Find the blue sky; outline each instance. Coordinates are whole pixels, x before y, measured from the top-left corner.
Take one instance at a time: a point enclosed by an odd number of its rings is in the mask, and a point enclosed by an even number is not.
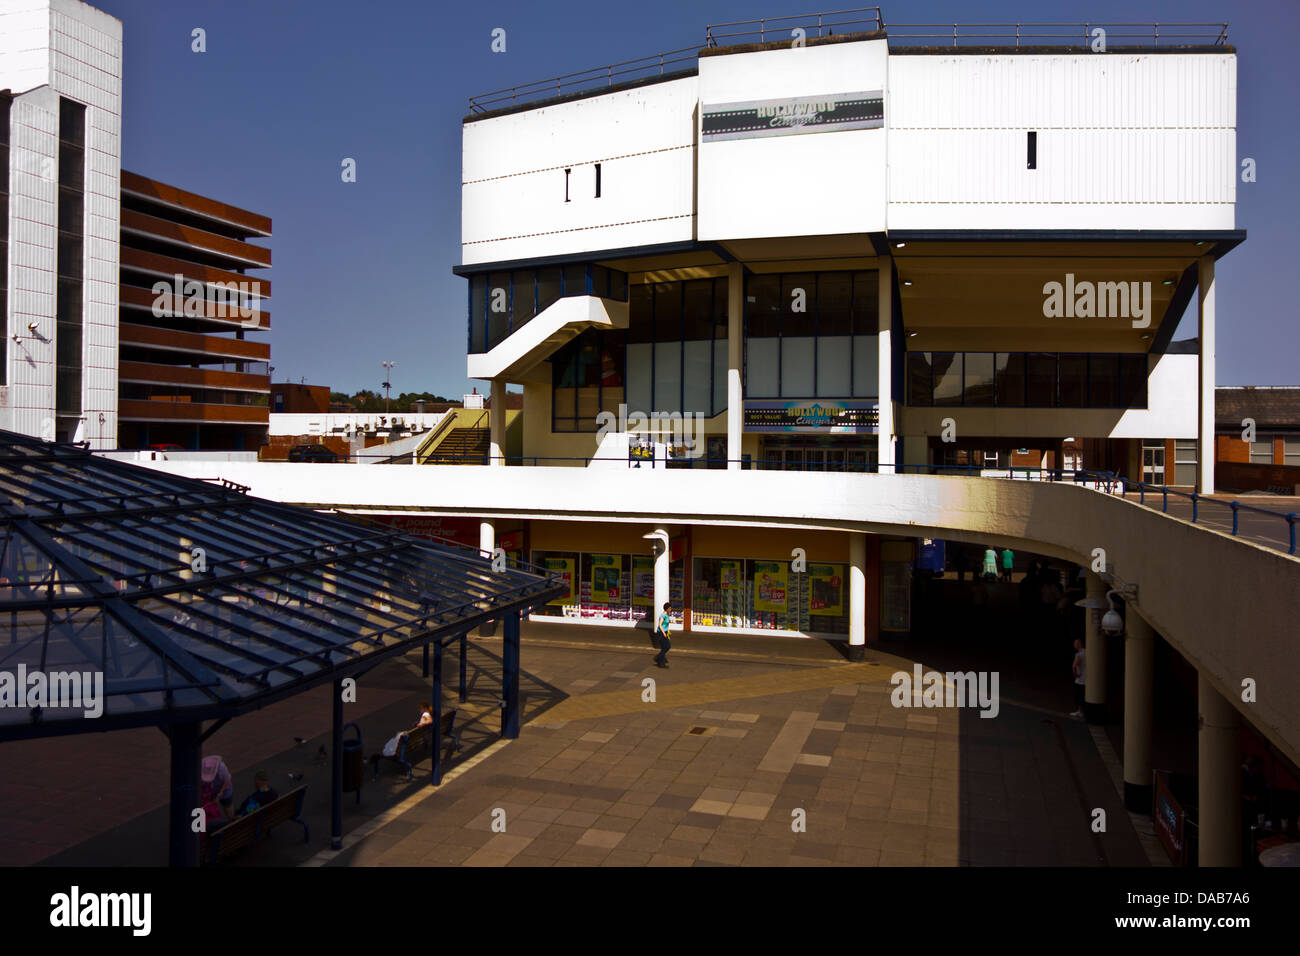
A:
[[[271,216],[274,222],[271,314],[273,378],[329,385],[336,390],[378,389],[385,359],[395,361],[393,391],[434,391],[455,397],[478,383],[465,379],[465,283],[449,271],[459,260],[460,121],[473,94],[700,43],[707,23],[806,13],[819,5],[798,0],[699,0],[632,5],[610,0],[448,4],[411,0],[379,4],[344,0],[100,0],[93,4],[124,21],[124,168]],[[1293,98],[1299,86],[1300,3],[1295,0],[1181,0],[1072,3],[938,0],[881,5],[887,23],[1059,21],[1080,22],[1229,22],[1229,40],[1238,50],[1238,154],[1258,163],[1258,182],[1238,185],[1237,225],[1250,235],[1218,268],[1218,384],[1300,385],[1300,343],[1289,281],[1296,273],[1300,115]],[[341,182],[342,158],[357,159],[357,183]],[[491,30],[507,30],[507,53],[491,53]],[[206,30],[207,53],[191,52],[191,30]],[[1177,337],[1196,334],[1192,308]]]

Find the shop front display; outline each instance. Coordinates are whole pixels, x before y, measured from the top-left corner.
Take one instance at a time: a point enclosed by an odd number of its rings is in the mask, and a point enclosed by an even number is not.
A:
[[[569,586],[569,594],[532,610],[533,617],[559,617],[597,622],[637,622],[652,615],[654,599],[654,558],[649,556],[608,553],[533,551],[532,563],[553,573],[559,573]],[[671,616],[676,624],[683,622],[683,561],[670,564],[670,590]]]
[[[692,626],[700,628],[766,630],[825,635],[847,635],[849,622],[846,592],[847,566],[843,564],[812,563],[803,571],[792,570],[789,560],[758,560],[697,557],[693,561]]]

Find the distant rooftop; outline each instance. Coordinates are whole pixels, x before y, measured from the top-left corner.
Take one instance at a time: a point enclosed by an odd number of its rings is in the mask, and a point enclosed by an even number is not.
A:
[[[1217,426],[1240,429],[1244,418],[1254,419],[1258,428],[1265,429],[1271,428],[1300,429],[1300,386],[1241,386],[1237,387],[1216,387],[1215,392],[1215,417]]]
[[[697,58],[724,47],[761,48],[803,39],[805,43],[834,42],[840,39],[887,36],[891,46],[918,52],[962,51],[974,52],[988,49],[1078,51],[1092,50],[1103,30],[1106,51],[1141,49],[1153,51],[1227,46],[1227,23],[1173,23],[1039,22],[944,24],[887,24],[879,6],[848,10],[720,23],[706,26],[703,48],[695,45],[473,96],[469,100],[469,119],[546,101],[583,97],[609,90],[694,73]]]

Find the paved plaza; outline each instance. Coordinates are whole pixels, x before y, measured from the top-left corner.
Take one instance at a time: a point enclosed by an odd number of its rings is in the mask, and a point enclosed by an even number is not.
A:
[[[456,706],[465,737],[441,787],[427,786],[427,758],[409,784],[396,769],[365,785],[360,802],[345,794],[345,846],[339,853],[328,850],[328,763],[312,757],[328,739],[328,693],[314,692],[233,721],[215,734],[205,752],[224,754],[234,774],[238,802],[254,769],[266,766],[277,789],[306,782],[312,839],[305,845],[291,823],[233,860],[233,865],[886,865],[1147,865],[1148,859],[1103,757],[1106,736],[1066,716],[1070,691],[1003,667],[999,716],[984,720],[975,709],[893,707],[889,677],[913,666],[906,642],[870,648],[866,662],[848,663],[835,646],[815,640],[689,636],[676,639],[669,670],[656,669],[646,633],[563,624],[524,626],[524,725],[517,741],[499,740],[499,638],[480,638],[471,652],[469,702],[456,702],[457,656],[447,653],[445,707]],[[155,729],[0,745],[0,822],[2,863],[160,864],[165,861],[166,740]],[[409,724],[428,689],[417,654],[362,679],[359,700],[345,715],[362,726],[368,755],[394,730]],[[1095,808],[1106,810],[1106,832],[1090,828]],[[934,659],[933,667],[954,669],[954,661]],[[646,677],[654,680],[654,701],[647,700]]]

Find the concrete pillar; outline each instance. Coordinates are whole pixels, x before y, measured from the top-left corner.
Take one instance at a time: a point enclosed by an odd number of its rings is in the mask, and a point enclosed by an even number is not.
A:
[[[1239,731],[1239,717],[1232,704],[1221,695],[1202,674],[1198,674],[1198,709],[1199,713],[1198,764],[1199,866],[1240,867],[1242,860],[1241,781]]]
[[[1126,616],[1123,750],[1124,805],[1131,811],[1149,815],[1152,811],[1152,780],[1151,745],[1154,684],[1154,633],[1149,623],[1129,603]]]
[[[495,532],[494,521],[483,518],[480,522],[480,538],[479,549],[487,555],[490,561],[495,552]],[[491,636],[495,634],[497,623],[496,618],[486,622],[479,627],[479,636]]]
[[[867,588],[866,583],[867,561],[866,535],[858,532],[850,532],[849,537],[850,553],[848,597],[849,601],[849,659],[860,660],[864,658],[866,637]]]
[[[1088,609],[1085,618],[1085,636],[1086,686],[1084,711],[1086,720],[1090,723],[1105,723],[1106,686],[1106,638],[1099,625],[1105,610]],[[1087,572],[1086,597],[1105,599],[1108,588],[1098,575],[1091,571]]]
[[[656,619],[662,613],[663,605],[670,600],[670,576],[671,548],[668,533],[662,529],[656,529],[654,533],[656,544],[656,549],[654,567],[654,590],[655,594],[654,615]]]
[[[741,263],[733,262],[728,265],[728,312],[727,445],[728,469],[738,470],[742,467],[743,399],[742,370],[743,358],[744,271]]]
[[[489,423],[490,438],[489,453],[489,464],[493,466],[505,466],[504,451],[506,420],[506,389],[504,380],[492,379],[490,385],[490,400]]]
[[[893,395],[892,293],[893,275],[892,259],[883,256],[879,261],[878,318],[878,461],[880,473],[893,473],[895,460],[895,429]]]
[[[1214,491],[1215,379],[1216,332],[1215,311],[1215,260],[1210,254],[1198,259],[1198,316],[1199,322],[1198,409],[1197,492],[1210,495]]]

